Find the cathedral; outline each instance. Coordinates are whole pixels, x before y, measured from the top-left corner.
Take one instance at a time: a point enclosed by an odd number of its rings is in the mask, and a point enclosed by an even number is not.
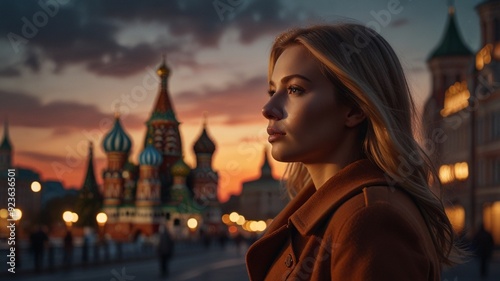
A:
[[[103,137],[102,146],[107,158],[107,166],[102,172],[103,185],[100,192],[95,180],[92,155],[92,143],[90,146],[87,173],[76,209],[89,209],[91,202],[103,202],[99,210],[107,214],[108,219],[104,231],[114,239],[124,241],[140,233],[147,236],[157,232],[160,224],[166,224],[173,236],[179,239],[194,237],[200,228],[207,233],[215,233],[221,230],[221,217],[220,204],[217,198],[218,184],[218,173],[212,169],[212,158],[216,148],[208,134],[205,119],[200,135],[193,148],[196,158],[196,166],[193,170],[184,162],[182,144],[178,123],[168,89],[168,80],[171,72],[164,59],[157,71],[160,81],[156,103],[149,118],[146,122],[146,131],[143,148],[138,158],[138,165],[131,162],[129,156],[133,143],[121,123],[119,114],[115,114],[113,128]]]
[[[457,233],[469,234],[475,232],[481,223],[493,234],[496,245],[500,244],[500,33],[500,0],[486,0],[475,6],[480,18],[481,36],[481,48],[475,53],[464,43],[456,19],[454,6],[449,8],[447,24],[441,41],[428,58],[427,63],[431,72],[432,82],[431,95],[425,104],[423,114],[424,136],[424,146],[438,170],[439,178],[442,184],[446,212]]]

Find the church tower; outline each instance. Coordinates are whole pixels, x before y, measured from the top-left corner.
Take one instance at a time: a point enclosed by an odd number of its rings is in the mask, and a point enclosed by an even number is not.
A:
[[[218,173],[212,169],[212,159],[216,148],[215,144],[208,135],[207,131],[206,116],[204,116],[203,126],[201,134],[195,143],[193,149],[196,156],[196,166],[193,172],[193,184],[194,202],[204,207],[203,214],[203,221],[209,233],[217,232],[220,227],[220,220],[222,213],[217,195],[218,193]]]
[[[207,134],[206,117],[204,117],[202,132],[198,139],[195,143],[193,148],[196,156],[196,166],[193,172],[193,185],[194,199],[198,204],[205,205],[210,202],[218,202],[217,196],[218,178],[218,174],[212,168],[212,158],[216,148],[215,144]]]
[[[10,140],[8,130],[8,123],[6,119],[4,125],[4,129],[3,140],[1,141],[0,148],[0,170],[5,170],[9,168],[12,168],[12,161],[13,147]]]
[[[158,169],[162,162],[162,156],[153,146],[151,141],[142,152],[139,157],[140,170],[137,185],[136,202],[136,206],[140,207],[143,206],[152,207],[160,204],[160,190],[161,186]]]
[[[107,156],[107,167],[103,172],[104,188],[103,186],[104,200],[104,206],[117,206],[122,203],[124,184],[123,169],[128,157],[132,144],[130,138],[123,129],[120,122],[119,114],[115,114],[115,121],[112,129],[104,138],[102,145]]]
[[[433,136],[435,133],[436,128],[440,128],[442,119],[451,113],[446,101],[446,96],[458,92],[461,94],[467,92],[467,75],[469,71],[473,56],[471,52],[462,39],[456,20],[454,7],[450,6],[448,12],[448,18],[444,34],[440,42],[430,55],[427,61],[432,77],[432,83],[431,94],[424,106],[423,118],[424,134],[424,138],[434,141]],[[441,147],[434,147],[435,151],[428,151],[433,161],[437,161],[441,151]]]
[[[153,140],[153,146],[159,151],[163,158],[162,165],[160,169],[160,173],[166,173],[171,179],[170,172],[172,165],[180,159],[182,155],[182,147],[179,129],[179,123],[176,118],[172,103],[171,102],[168,87],[168,81],[171,71],[166,64],[164,56],[161,66],[157,69],[157,73],[160,78],[160,87],[154,109],[147,123],[148,129],[145,140]]]

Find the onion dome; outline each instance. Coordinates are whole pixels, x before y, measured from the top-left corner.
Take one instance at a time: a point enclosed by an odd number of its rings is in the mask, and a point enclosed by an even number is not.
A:
[[[115,122],[113,127],[111,131],[105,136],[103,143],[103,147],[106,152],[124,152],[128,153],[130,151],[132,143],[130,138],[125,132],[122,127],[120,123],[119,115],[117,113],[115,117]]]
[[[207,133],[206,126],[206,117],[203,124],[203,128],[202,133],[194,145],[194,152],[197,154],[202,153],[206,153],[213,154],[215,150],[215,145],[213,141],[210,138]]]
[[[182,158],[181,158],[172,166],[171,171],[173,176],[176,176],[187,177],[191,170],[191,168],[184,162]]]
[[[148,144],[144,150],[141,153],[139,157],[139,164],[141,165],[158,166],[162,163],[163,159],[161,154],[160,154],[156,148],[154,148],[152,144]]]
[[[168,76],[169,76],[170,72],[170,70],[166,64],[165,54],[164,56],[163,54],[163,58],[162,63],[157,70],[157,75],[161,77]]]

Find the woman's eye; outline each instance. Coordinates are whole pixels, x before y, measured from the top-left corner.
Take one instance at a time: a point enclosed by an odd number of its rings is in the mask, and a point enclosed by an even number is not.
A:
[[[288,93],[291,94],[298,94],[298,95],[302,94],[304,90],[298,87],[294,86],[290,86],[289,88],[288,86]]]

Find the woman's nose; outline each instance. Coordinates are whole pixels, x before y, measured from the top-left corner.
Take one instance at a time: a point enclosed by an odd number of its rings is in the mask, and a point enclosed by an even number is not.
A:
[[[275,101],[271,98],[263,107],[262,109],[262,113],[265,118],[271,120],[279,120],[283,118],[283,111],[280,106],[277,105]]]

